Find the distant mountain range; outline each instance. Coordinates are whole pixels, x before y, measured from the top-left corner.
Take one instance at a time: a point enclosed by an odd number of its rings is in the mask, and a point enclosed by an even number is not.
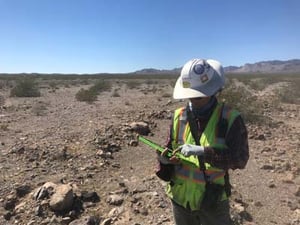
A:
[[[282,60],[263,61],[250,64],[251,63],[247,63],[242,66],[230,66],[224,67],[225,72],[228,73],[300,73],[300,59],[291,59],[293,60],[280,61]],[[181,68],[175,68],[171,70],[160,70],[152,68],[146,68],[148,69],[144,69],[137,71],[133,73],[140,74],[180,74]]]

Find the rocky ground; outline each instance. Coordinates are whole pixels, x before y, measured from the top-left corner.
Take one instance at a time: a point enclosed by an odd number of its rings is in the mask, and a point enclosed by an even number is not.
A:
[[[132,225],[145,224],[153,225],[164,224],[169,225],[173,224],[170,203],[164,192],[165,184],[154,175],[156,165],[155,152],[148,147],[137,142],[135,129],[147,133],[149,138],[164,145],[172,111],[185,102],[171,100],[172,86],[168,80],[159,80],[155,82],[142,85],[137,88],[129,89],[122,81],[114,82],[113,90],[101,93],[93,104],[77,101],[74,96],[82,88],[87,88],[87,85],[52,88],[45,86],[41,89],[42,96],[37,98],[9,98],[9,87],[0,88],[0,183],[0,224],[6,225],[17,224],[23,225],[45,224],[99,224],[103,225],[116,224]],[[278,225],[300,225],[300,207],[299,104],[274,103],[276,91],[287,84],[277,84],[267,87],[263,90],[250,92],[258,97],[258,101],[264,101],[263,114],[273,120],[271,124],[248,124],[250,151],[250,159],[245,170],[230,171],[233,188],[231,203],[232,216],[236,224]],[[239,82],[234,83],[238,86]]]

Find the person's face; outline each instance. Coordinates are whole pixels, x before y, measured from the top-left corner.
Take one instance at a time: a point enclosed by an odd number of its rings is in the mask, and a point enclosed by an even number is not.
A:
[[[207,104],[209,101],[211,97],[209,95],[208,97],[204,97],[194,98],[189,99],[192,104],[192,106],[196,108],[200,108]]]

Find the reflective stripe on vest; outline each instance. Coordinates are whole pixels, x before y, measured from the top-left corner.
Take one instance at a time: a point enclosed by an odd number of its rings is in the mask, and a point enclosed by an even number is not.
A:
[[[192,182],[200,183],[204,184],[205,182],[204,176],[202,171],[198,168],[194,168],[192,169],[189,167],[185,165],[183,165],[180,170],[177,171],[177,176],[184,180],[188,180],[192,179],[194,181]],[[220,178],[223,178],[226,172],[217,170],[218,171],[210,170],[205,172],[209,180],[213,182],[214,182]]]
[[[184,137],[186,136],[185,134],[186,130],[186,126],[188,122],[187,119],[187,110],[186,112],[185,108],[182,108],[180,112],[179,123],[178,129],[177,142],[179,144],[184,144],[185,142]]]

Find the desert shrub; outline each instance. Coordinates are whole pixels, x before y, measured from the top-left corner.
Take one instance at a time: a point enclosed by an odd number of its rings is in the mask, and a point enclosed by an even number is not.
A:
[[[13,81],[9,80],[0,80],[0,89],[12,88],[13,86]]]
[[[5,86],[4,82],[0,80],[0,90],[5,88]]]
[[[158,81],[157,80],[147,79],[145,80],[145,84],[150,85],[154,85],[158,84]]]
[[[236,87],[232,85],[230,85],[230,86],[224,89],[221,93],[219,98],[223,100],[227,104],[240,112],[244,119],[247,123],[266,124],[270,124],[270,118],[267,117],[263,115],[264,105],[264,103],[258,100],[256,96],[252,96],[248,91],[241,87]]]
[[[78,101],[84,101],[88,103],[92,103],[97,100],[97,98],[98,94],[104,91],[108,91],[111,90],[112,86],[111,83],[103,80],[99,81],[98,81],[92,86],[88,89],[85,89],[81,88],[76,94],[76,96],[75,96]]]
[[[112,86],[110,82],[103,80],[99,80],[101,81],[97,81],[94,85],[90,87],[90,90],[93,92],[95,92],[99,94],[100,92],[109,91],[111,90]]]
[[[4,105],[5,104],[5,100],[4,96],[0,95],[0,107]]]
[[[37,85],[34,79],[32,78],[23,78],[25,79],[18,80],[15,87],[12,88],[10,92],[10,96],[13,97],[40,97],[41,95],[41,94]]]
[[[52,81],[49,83],[49,87],[52,89],[58,89],[58,83],[54,81]]]
[[[82,89],[79,90],[76,94],[76,96],[75,96],[78,101],[83,101],[91,104],[92,103],[97,100],[97,97],[98,93],[93,89],[89,89],[87,90],[82,88]]]
[[[85,85],[89,85],[89,80],[87,79],[81,79],[80,84]]]
[[[127,82],[126,81],[126,86],[130,89],[134,89],[139,87],[141,84],[141,83],[137,81],[132,80]]]
[[[279,90],[277,94],[278,94],[280,101],[284,102],[282,103],[300,104],[300,79],[295,79],[286,86]]]

